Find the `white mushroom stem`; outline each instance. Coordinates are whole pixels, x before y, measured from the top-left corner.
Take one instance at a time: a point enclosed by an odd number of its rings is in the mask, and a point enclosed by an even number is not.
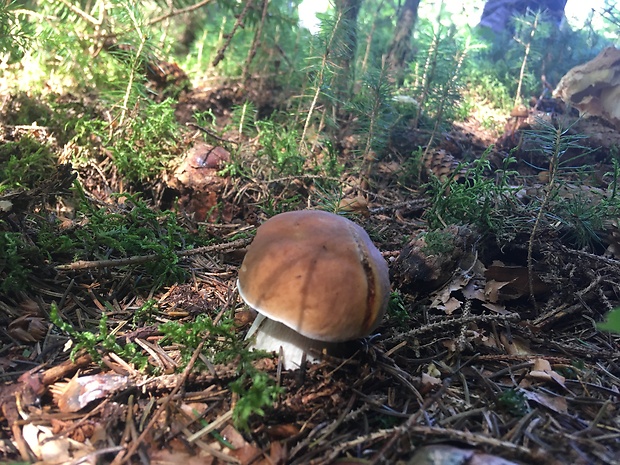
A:
[[[340,344],[314,340],[301,335],[285,325],[264,316],[265,315],[258,314],[254,322],[248,331],[246,339],[254,338],[249,347],[252,350],[262,350],[279,354],[282,347],[282,365],[284,369],[297,369],[300,367],[305,354],[306,361],[313,363],[319,362],[319,358],[313,355],[327,349],[334,348]]]

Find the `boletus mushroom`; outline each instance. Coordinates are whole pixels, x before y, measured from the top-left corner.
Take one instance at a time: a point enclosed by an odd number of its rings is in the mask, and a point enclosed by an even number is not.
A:
[[[390,290],[388,265],[363,228],[342,216],[322,211],[305,210],[284,213],[274,216],[259,227],[240,268],[238,278],[238,290],[243,300],[259,314],[247,335],[254,338],[251,348],[278,352],[282,347],[283,365],[286,369],[299,368],[305,354],[307,360],[314,361],[313,352],[320,352],[342,342],[361,338],[369,334],[380,324],[387,306]]]

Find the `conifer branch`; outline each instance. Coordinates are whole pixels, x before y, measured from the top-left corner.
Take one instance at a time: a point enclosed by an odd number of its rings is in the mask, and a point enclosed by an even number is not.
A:
[[[148,21],[146,25],[150,26],[163,21],[172,17],[180,15],[194,11],[206,5],[213,0],[203,0],[195,4],[184,8],[178,9],[174,9],[165,14],[159,16]]]
[[[232,30],[227,36],[226,42],[224,44],[218,51],[212,63],[213,68],[214,66],[215,68],[224,57],[225,53],[229,46],[236,32],[239,27],[245,27],[243,22],[247,13],[249,9],[253,4],[253,0],[248,0],[245,5],[241,13],[237,18]]]
[[[100,26],[103,22],[101,20],[96,18],[70,3],[66,0],[57,0],[71,10],[73,12],[84,19],[86,21],[96,26]]]

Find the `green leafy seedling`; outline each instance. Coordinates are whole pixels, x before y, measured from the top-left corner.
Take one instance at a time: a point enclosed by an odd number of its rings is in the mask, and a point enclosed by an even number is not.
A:
[[[620,306],[607,314],[606,322],[597,323],[597,328],[604,331],[616,333],[620,334]]]
[[[516,389],[507,389],[498,396],[498,405],[509,413],[515,416],[522,417],[530,410],[524,394]]]
[[[62,331],[66,333],[70,336],[74,343],[70,356],[73,361],[80,351],[85,350],[96,362],[101,360],[101,349],[117,354],[122,358],[137,366],[140,369],[145,369],[148,364],[148,358],[142,354],[138,346],[134,343],[127,343],[123,346],[117,341],[116,336],[109,331],[107,326],[108,320],[107,314],[103,313],[99,321],[98,331],[76,330],[73,326],[62,319],[58,311],[58,307],[53,303],[50,310],[50,321]]]

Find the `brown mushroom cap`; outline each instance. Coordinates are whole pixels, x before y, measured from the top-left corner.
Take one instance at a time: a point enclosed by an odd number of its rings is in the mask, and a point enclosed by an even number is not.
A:
[[[239,270],[238,285],[240,295],[247,304],[266,317],[282,323],[309,338],[323,341],[338,342],[356,339],[367,335],[379,325],[386,309],[390,291],[389,274],[387,264],[364,230],[360,226],[341,216],[323,211],[304,210],[276,215],[260,226]]]

